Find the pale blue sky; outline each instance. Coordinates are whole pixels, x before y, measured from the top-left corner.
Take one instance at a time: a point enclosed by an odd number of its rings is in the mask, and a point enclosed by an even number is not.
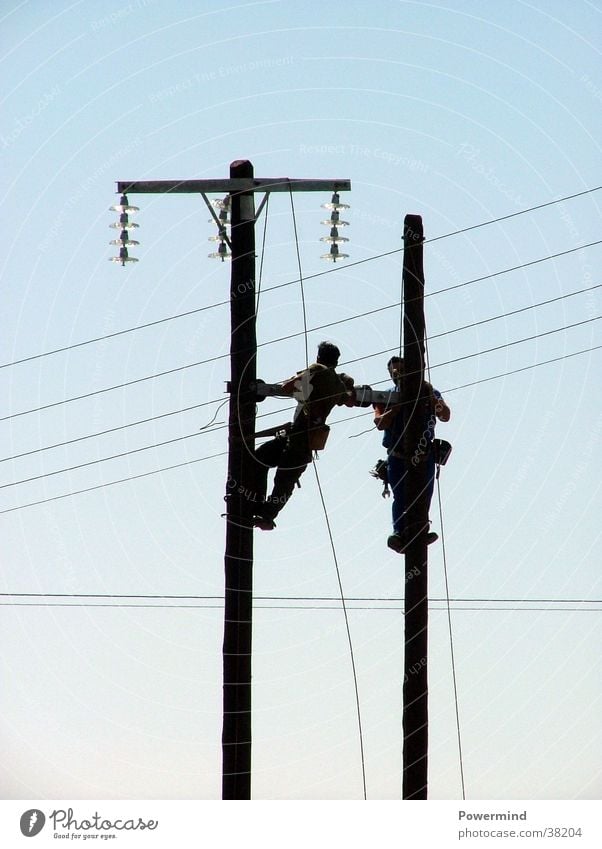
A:
[[[99,342],[12,365],[15,361],[222,302],[229,296],[229,266],[208,259],[214,228],[201,198],[130,195],[138,207],[139,264],[123,269],[107,262],[116,180],[227,177],[231,160],[248,157],[260,177],[351,178],[349,262],[305,283],[309,329],[398,302],[402,254],[370,259],[399,248],[404,214],[422,214],[427,240],[600,186],[602,7],[592,2],[313,2],[52,2],[2,2],[2,200],[11,214],[2,261],[1,418],[2,665],[0,792],[3,798],[216,799],[221,793],[221,677],[226,411],[215,404],[177,412],[224,396],[229,344],[227,306],[219,306]],[[470,799],[591,799],[602,793],[600,724],[602,607],[599,546],[601,413],[599,349],[468,387],[478,381],[600,345],[600,245],[439,294],[431,293],[600,240],[600,191],[424,245],[431,379],[452,407],[452,420],[437,431],[455,447],[440,479],[466,795]],[[259,799],[361,799],[362,777],[351,663],[333,556],[312,468],[270,534],[257,533],[255,572],[253,797]],[[391,510],[367,472],[384,452],[365,412],[340,410],[318,465],[346,597],[358,678],[368,799],[400,797],[403,559],[386,549]],[[460,799],[461,785],[441,543],[430,549],[430,798]],[[269,203],[262,288],[292,283],[261,296],[258,319],[259,343],[302,332],[303,321],[290,200],[275,193]],[[309,333],[310,354],[322,338],[332,338],[358,384],[385,380],[387,353],[399,344],[398,308]],[[294,201],[304,275],[325,271],[322,220],[327,196],[297,194]],[[259,348],[258,373],[268,381],[283,379],[305,364],[303,335]],[[27,411],[183,366],[166,376],[23,415]],[[268,398],[259,409],[266,425],[287,419],[289,404]],[[59,474],[52,472],[180,438],[176,442]],[[52,598],[44,594],[132,595],[137,598]],[[442,531],[436,496],[431,511],[434,529]],[[506,314],[554,298],[560,300],[513,315]],[[179,468],[115,484],[171,465]],[[199,431],[217,413],[214,432]],[[449,332],[497,315],[495,321]]]

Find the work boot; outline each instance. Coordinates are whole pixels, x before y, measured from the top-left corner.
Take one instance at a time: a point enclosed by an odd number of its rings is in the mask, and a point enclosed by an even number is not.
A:
[[[403,536],[397,533],[394,533],[388,537],[387,542],[387,546],[394,551],[399,554],[403,554],[407,545],[407,539]]]
[[[253,522],[254,526],[262,530],[272,530],[276,527],[275,522],[271,519],[260,516],[255,516]]]
[[[410,541],[407,537],[407,534],[402,535],[395,533],[388,537],[387,542],[388,547],[395,551],[396,553],[403,554],[408,546]],[[428,532],[426,535],[426,542],[428,546],[438,540],[438,534],[434,532]]]

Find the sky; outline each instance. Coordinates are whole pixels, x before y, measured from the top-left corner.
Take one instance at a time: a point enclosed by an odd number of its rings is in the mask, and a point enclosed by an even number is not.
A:
[[[311,359],[322,338],[340,346],[342,367],[360,384],[387,387],[386,361],[399,347],[403,216],[423,216],[429,375],[453,411],[437,434],[454,445],[431,506],[432,527],[441,537],[429,550],[429,799],[598,799],[602,793],[600,499],[600,204],[602,6],[598,2],[442,0],[438,2],[214,2],[6,0],[0,4],[3,93],[1,198],[7,211],[2,258],[0,525],[2,537],[1,606],[0,796],[4,799],[220,799],[221,791],[223,576],[230,265],[208,257],[216,228],[200,196],[129,195],[138,212],[136,262],[123,268],[111,262],[116,181],[227,178],[231,161],[249,158],[258,177],[350,179],[346,262],[322,261],[326,193],[273,194],[257,225],[259,377],[271,382],[285,379],[306,364],[298,243]],[[368,472],[384,453],[368,409],[333,411],[329,442],[271,531],[255,536],[253,654],[253,799],[360,800],[387,800],[401,796],[404,560],[387,548],[391,507]],[[293,407],[285,400],[267,399],[257,409],[264,427],[286,421]]]

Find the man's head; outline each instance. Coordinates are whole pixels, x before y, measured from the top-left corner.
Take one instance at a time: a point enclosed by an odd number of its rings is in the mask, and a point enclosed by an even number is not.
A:
[[[387,366],[391,378],[395,381],[399,379],[403,376],[404,368],[404,359],[398,356],[394,356],[389,359]]]
[[[337,366],[340,355],[340,351],[337,346],[330,342],[324,341],[318,345],[317,362],[328,367],[334,368]]]

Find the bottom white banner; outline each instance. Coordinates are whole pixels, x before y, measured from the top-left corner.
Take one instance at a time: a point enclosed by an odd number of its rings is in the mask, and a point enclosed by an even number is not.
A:
[[[228,848],[247,841],[264,849],[287,849],[343,846],[347,849],[365,849],[371,845],[406,846],[411,839],[441,848],[460,844],[472,848],[506,845],[510,847],[534,846],[538,841],[544,845],[598,849],[602,846],[602,807],[599,801],[492,801],[458,802],[436,801],[409,802],[401,801],[255,801],[250,803],[210,801],[99,801],[13,800],[0,802],[0,845],[5,849],[20,847],[77,844],[107,845],[122,849],[132,846],[188,848],[219,844]]]

